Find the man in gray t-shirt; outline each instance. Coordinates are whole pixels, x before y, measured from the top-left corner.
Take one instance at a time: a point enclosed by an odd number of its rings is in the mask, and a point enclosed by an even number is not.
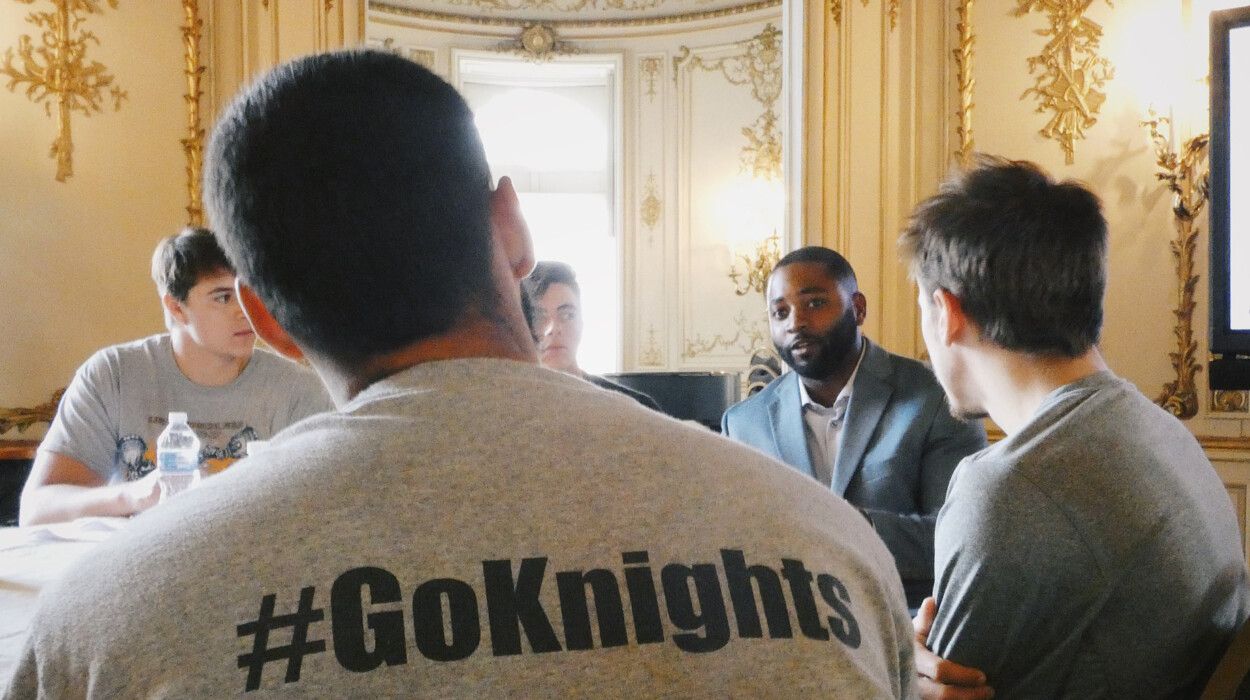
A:
[[[964,460],[957,469],[935,531],[936,610],[923,608],[915,626],[929,648],[916,647],[922,694],[954,680],[952,674],[978,668],[998,698],[1196,698],[1232,636],[1250,612],[1247,572],[1236,518],[1223,485],[1192,434],[1180,422],[1109,371],[1098,349],[1106,274],[1107,230],[1097,197],[1075,182],[1055,182],[1033,164],[985,158],[919,206],[901,240],[919,287],[922,332],[936,373],[957,415],[992,417],[1007,437]]]
[[[329,398],[314,372],[255,346],[255,334],[236,299],[233,269],[209,230],[189,229],[161,241],[153,255],[152,274],[160,292],[168,333],[100,350],[80,367],[59,404],[57,414],[38,451],[22,496],[20,518],[23,525],[94,515],[130,516],[153,506],[159,495],[154,468],[156,441],[172,411],[184,412],[201,441],[200,465],[205,474],[217,473],[245,455],[246,442],[266,439],[303,417],[332,408]]]
[[[491,188],[490,170],[467,105],[451,86],[418,64],[387,52],[360,50],[306,56],[259,77],[220,117],[206,157],[206,204],[240,276],[239,296],[258,334],[281,353],[305,352],[340,406],[283,431],[264,452],[136,520],[47,588],[6,698],[50,697],[585,698],[913,698],[912,644],[901,584],[885,545],[852,506],[758,451],[644,408],[633,400],[541,366],[521,309],[519,281],[534,267],[532,244],[509,179]]]

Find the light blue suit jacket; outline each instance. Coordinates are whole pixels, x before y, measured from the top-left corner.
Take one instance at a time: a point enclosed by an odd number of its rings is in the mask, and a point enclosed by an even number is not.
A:
[[[944,393],[931,371],[918,361],[895,355],[864,339],[868,346],[855,377],[832,479],[832,491],[870,514],[875,528],[895,558],[907,592],[909,606],[914,607],[933,589],[935,523],[955,468],[962,458],[987,446],[985,431],[979,422],[963,422],[951,416]],[[722,434],[760,450],[815,478],[815,472],[805,436],[797,374],[788,371],[755,395],[728,409],[722,420]]]

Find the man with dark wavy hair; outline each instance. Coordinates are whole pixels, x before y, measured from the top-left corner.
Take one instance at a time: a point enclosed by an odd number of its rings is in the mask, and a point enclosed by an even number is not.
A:
[[[1078,182],[1057,182],[1031,163],[984,158],[943,185],[938,194],[919,205],[900,243],[919,287],[922,332],[936,374],[958,416],[992,418],[1007,437],[963,461],[956,471],[936,529],[936,615],[926,643],[940,658],[982,670],[999,698],[1196,698],[1233,632],[1250,612],[1246,568],[1236,519],[1223,485],[1192,434],[1180,422],[1109,370],[1098,349],[1106,281],[1107,229],[1098,198]]]

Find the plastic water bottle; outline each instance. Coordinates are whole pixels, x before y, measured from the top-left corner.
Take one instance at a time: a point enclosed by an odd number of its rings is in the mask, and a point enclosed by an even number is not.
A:
[[[183,412],[170,412],[168,419],[168,425],[157,439],[157,466],[161,491],[160,502],[164,502],[169,498],[198,484],[200,477],[199,463],[200,441],[187,422],[187,414]]]

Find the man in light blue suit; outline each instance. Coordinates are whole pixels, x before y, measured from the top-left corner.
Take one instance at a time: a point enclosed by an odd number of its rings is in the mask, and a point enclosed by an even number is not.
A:
[[[931,371],[920,362],[889,353],[862,336],[860,329],[866,315],[866,298],[859,291],[853,269],[841,255],[827,248],[806,247],[782,257],[769,278],[767,296],[771,337],[778,352],[791,370],[755,395],[729,409],[722,420],[723,434],[769,454],[815,478],[861,510],[894,556],[911,608],[915,609],[933,590],[935,524],[952,474],[961,459],[987,445],[984,429],[978,422],[964,422],[952,417],[941,388]]]

